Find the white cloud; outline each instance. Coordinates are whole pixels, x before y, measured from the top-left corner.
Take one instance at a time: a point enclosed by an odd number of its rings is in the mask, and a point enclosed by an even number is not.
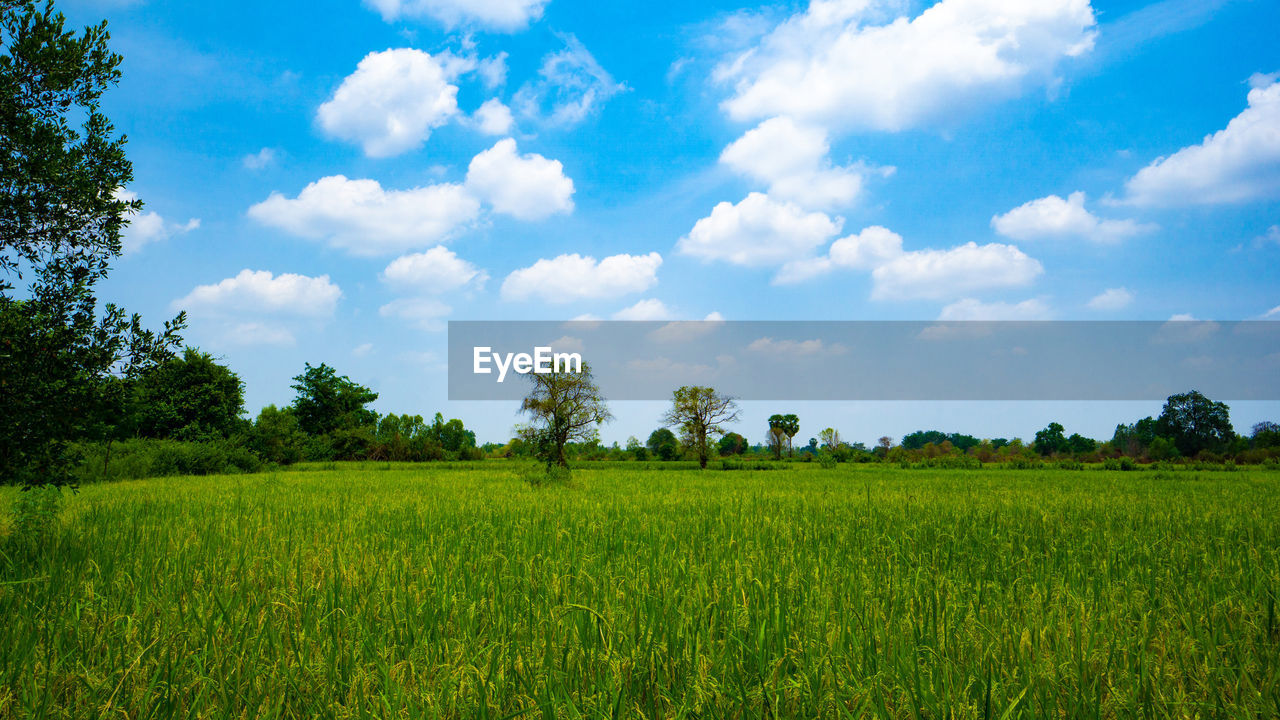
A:
[[[570,126],[582,122],[610,98],[626,89],[625,85],[614,80],[576,38],[571,35],[564,37],[566,49],[545,56],[537,78],[526,83],[516,93],[513,102],[522,115],[556,125]]]
[[[421,146],[428,138],[432,129],[442,126],[458,113],[456,98],[458,87],[451,82],[457,69],[447,69],[439,59],[417,49],[402,48],[371,53],[361,60],[354,73],[347,77],[329,100],[320,106],[317,116],[320,126],[329,136],[360,144],[365,154],[371,157],[394,156]]]
[[[274,164],[276,160],[276,151],[268,147],[264,147],[257,152],[248,154],[242,157],[241,163],[244,168],[255,171],[263,169]]]
[[[1255,86],[1248,94],[1248,108],[1229,122],[1226,128],[1205,138],[1200,144],[1183,148],[1169,157],[1159,158],[1140,171],[1126,183],[1126,198],[1121,202],[1141,206],[1171,206],[1239,203],[1254,200],[1280,197],[1280,83],[1255,78]]]
[[[1033,84],[1052,85],[1055,69],[1063,59],[1086,54],[1093,46],[1095,19],[1089,0],[942,0],[911,19],[901,17],[885,22],[905,4],[888,0],[813,0],[806,11],[787,19],[744,53],[723,63],[717,70],[718,79],[734,82],[734,93],[723,106],[735,120],[752,120],[787,115],[801,121],[836,128],[896,131],[947,120],[977,103],[1016,96]]]
[[[1278,307],[1273,308],[1261,316],[1265,319],[1274,318],[1280,318],[1280,306],[1276,306]]]
[[[509,134],[514,123],[513,117],[510,109],[497,98],[491,98],[483,103],[475,112],[473,117],[477,128],[481,132],[488,135],[504,135]]]
[[[476,70],[487,88],[494,89],[505,84],[507,75],[507,62],[508,54],[504,51],[494,56],[477,61]]]
[[[786,263],[772,282],[779,285],[799,283],[839,268],[870,271],[902,255],[902,237],[882,226],[871,226],[854,235],[841,238],[832,243],[826,256],[800,259]]]
[[[1131,304],[1135,296],[1133,292],[1123,287],[1107,289],[1090,300],[1087,304],[1088,309],[1100,311],[1113,311],[1122,309]]]
[[[129,223],[122,229],[121,236],[122,253],[127,255],[136,253],[149,244],[166,240],[199,228],[201,223],[199,218],[191,218],[185,223],[176,223],[167,221],[154,210],[142,214],[125,216]],[[113,193],[113,197],[118,201],[131,202],[137,199],[136,193],[118,187]]]
[[[744,266],[763,266],[784,262],[794,257],[807,255],[840,231],[842,221],[820,212],[807,212],[795,204],[776,201],[764,194],[753,192],[737,204],[722,202],[715,206],[710,215],[697,221],[689,234],[679,240],[676,247],[680,253],[706,260],[718,260]]]
[[[749,177],[769,184],[769,195],[774,198],[793,201],[807,208],[830,209],[849,205],[859,196],[867,168],[860,166],[833,167],[828,157],[829,145],[826,132],[820,128],[800,126],[789,118],[779,117],[764,121],[725,148],[720,157],[720,162]],[[893,172],[892,168],[878,170],[881,175]]]
[[[719,312],[711,312],[701,321],[676,321],[670,322],[652,331],[648,335],[649,339],[661,343],[686,343],[711,333],[723,326],[725,320]]]
[[[1028,241],[1049,238],[1078,238],[1100,243],[1113,243],[1158,229],[1156,225],[1139,223],[1131,219],[1119,220],[1101,219],[1085,208],[1085,192],[1074,192],[1066,199],[1053,195],[1028,202],[1002,215],[992,217],[991,225],[1000,234],[1015,240]]]
[[[442,184],[404,190],[384,190],[377,181],[366,179],[352,180],[339,175],[323,178],[308,185],[296,198],[290,199],[277,192],[249,209],[248,215],[258,222],[304,238],[327,241],[329,245],[359,255],[372,256],[418,248],[445,240],[477,218],[481,204],[460,184]]]
[[[366,0],[366,4],[379,12],[385,21],[389,22],[405,17],[413,18],[430,17],[450,29],[462,25],[473,25],[503,31],[514,31],[525,27],[532,21],[539,19],[548,0]]]
[[[979,246],[973,241],[947,250],[933,249],[907,252],[874,269],[872,273],[873,286],[871,298],[875,300],[946,299],[983,290],[1026,286],[1044,271],[1039,261],[1024,254],[1015,246],[996,243]]]
[[[1029,321],[1050,319],[1052,315],[1050,308],[1040,299],[1030,299],[1017,303],[993,302],[987,303],[971,298],[965,298],[945,306],[938,317],[939,321]]]
[[[467,189],[491,204],[494,210],[524,220],[539,220],[558,213],[570,213],[573,209],[574,184],[563,172],[563,166],[558,160],[550,160],[538,154],[518,155],[515,139],[506,138],[499,141],[491,148],[476,155],[470,163],[466,180]]]
[[[618,311],[612,315],[612,320],[625,321],[659,321],[672,319],[675,315],[673,311],[657,299],[643,299],[633,305]]]
[[[858,233],[833,242],[826,255],[795,260],[784,265],[772,282],[777,285],[796,284],[838,269],[870,271],[873,283],[871,298],[877,300],[950,299],[983,290],[1025,286],[1043,272],[1041,264],[1023,253],[1016,246],[994,243],[980,246],[972,242],[954,248],[903,251],[901,236],[883,227],[871,226]]]
[[[452,308],[448,305],[433,298],[413,297],[397,299],[380,307],[379,314],[383,317],[400,319],[413,326],[425,330],[434,331],[442,330],[444,326],[442,319],[450,313]]]
[[[471,264],[443,246],[437,246],[425,252],[401,256],[390,263],[382,274],[382,279],[393,286],[423,294],[440,294],[468,286],[482,287],[488,278],[487,273]]]
[[[601,299],[618,297],[647,290],[658,282],[656,273],[662,262],[661,256],[655,252],[645,255],[621,254],[607,257],[597,262],[595,258],[576,254],[565,254],[552,259],[540,259],[532,266],[512,271],[503,282],[501,293],[503,299],[510,301],[538,299],[548,303],[560,304],[582,299]]]
[[[356,357],[364,357],[369,355],[373,351],[373,347],[372,343],[367,343],[367,342],[357,346],[352,349],[352,355]]]
[[[326,275],[316,277],[287,273],[275,276],[270,272],[244,269],[234,277],[225,279],[215,284],[198,286],[187,295],[172,302],[174,310],[188,310],[195,313],[222,314],[241,312],[260,314],[267,313],[317,317],[332,316],[342,294],[340,288]]]

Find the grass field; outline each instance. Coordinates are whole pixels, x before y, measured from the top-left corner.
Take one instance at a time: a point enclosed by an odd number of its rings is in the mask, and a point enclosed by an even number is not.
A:
[[[529,488],[504,462],[485,462],[469,468],[355,466],[257,476],[174,478],[85,487],[65,504],[59,537],[40,559],[6,564],[0,583],[0,717],[799,717],[969,718],[1280,717],[1280,625],[1274,604],[1280,584],[1280,472],[922,471],[868,466],[733,472],[578,470],[574,487]],[[17,493],[0,493],[1,510]]]

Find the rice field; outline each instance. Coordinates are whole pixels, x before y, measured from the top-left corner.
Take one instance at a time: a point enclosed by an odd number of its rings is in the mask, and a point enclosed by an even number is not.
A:
[[[1280,579],[1280,472],[926,471],[869,466],[728,472],[635,470],[613,466],[577,470],[572,487],[531,488],[519,479],[519,467],[496,461],[460,467],[358,465],[265,475],[159,479],[85,487],[63,505],[59,531],[40,556],[0,558],[0,717],[79,717],[823,718],[1256,718],[1280,716],[1280,627],[1275,608]],[[0,510],[7,510],[17,491],[3,488]]]

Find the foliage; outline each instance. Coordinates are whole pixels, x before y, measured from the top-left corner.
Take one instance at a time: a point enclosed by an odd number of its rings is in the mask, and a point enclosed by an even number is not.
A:
[[[297,394],[291,408],[297,419],[301,430],[310,435],[323,435],[341,428],[346,429],[371,426],[376,420],[376,414],[364,407],[378,398],[378,394],[344,376],[337,375],[335,369],[323,363],[315,368],[306,362],[304,372],[292,379],[296,382],[291,386]]]
[[[10,508],[10,531],[7,539],[8,553],[2,553],[12,560],[25,560],[37,556],[49,547],[59,528],[59,513],[63,504],[62,489],[54,485],[44,485],[23,488],[14,499]]]
[[[521,412],[529,416],[529,423],[520,428],[521,435],[534,449],[534,455],[547,466],[569,467],[564,447],[571,441],[597,441],[599,426],[613,418],[588,366],[584,363],[579,372],[562,371],[547,373],[530,373],[525,376],[531,384],[531,389],[522,402]]]
[[[718,451],[721,456],[741,455],[747,452],[749,446],[745,437],[738,433],[734,432],[728,432],[723,435],[718,443]]]
[[[720,393],[711,387],[683,386],[673,392],[672,407],[664,414],[662,421],[666,426],[680,428],[682,440],[685,446],[691,448],[698,459],[700,466],[705,469],[710,453],[709,440],[725,433],[724,425],[737,420],[739,413],[735,400]]]
[[[1042,456],[1050,456],[1061,452],[1067,449],[1068,443],[1064,433],[1064,427],[1056,422],[1052,422],[1045,428],[1037,432],[1034,441],[1034,449]]]
[[[4,395],[4,412],[0,414],[0,483],[62,484],[70,481],[73,461],[66,444],[76,439],[109,439],[119,433],[118,424],[131,381],[171,355],[186,320],[182,313],[158,333],[143,329],[140,318],[108,303],[100,312],[93,290],[121,249],[120,233],[129,215],[143,206],[117,193],[132,179],[132,169],[124,153],[124,141],[98,109],[102,93],[118,81],[121,58],[108,50],[105,23],[85,29],[80,35],[64,30],[65,18],[48,5],[8,2],[0,4],[0,334],[0,387]],[[10,294],[24,271],[34,276],[21,300]]]
[[[668,429],[664,427],[655,430],[649,435],[646,446],[650,454],[663,461],[670,461],[679,457],[679,443],[677,437]]]
[[[134,386],[131,408],[136,432],[141,437],[193,440],[230,437],[242,428],[243,398],[244,384],[235,373],[208,354],[188,347],[182,356],[168,359],[140,376]]]
[[[73,443],[71,449],[79,461],[74,468],[74,479],[81,484],[154,477],[254,473],[264,468],[264,462],[261,456],[249,448],[231,440],[206,439],[199,441],[184,441],[164,439],[133,438],[115,442],[109,447],[99,443]]]
[[[791,455],[793,437],[799,432],[799,424],[798,417],[793,414],[773,414],[768,419],[768,443],[776,459],[780,459],[784,449]]]
[[[881,465],[837,468],[767,461],[770,471],[645,470],[633,462],[577,468],[573,491],[533,491],[504,464],[384,468],[384,463],[245,477],[180,478],[84,488],[68,505],[63,536],[76,545],[33,568],[0,575],[0,715],[16,717],[221,717],[232,707],[245,717],[453,717],[984,718],[1273,717],[1280,680],[1280,630],[1271,582],[1280,572],[1280,487],[1271,471],[1182,471],[1174,482],[1146,473],[919,469],[905,472]],[[0,512],[20,493],[9,487],[0,492]]]
[[[1222,453],[1235,436],[1229,417],[1229,408],[1225,403],[1212,401],[1197,391],[1193,390],[1186,393],[1170,396],[1156,422],[1157,433],[1172,440],[1181,454],[1189,457],[1205,451]]]

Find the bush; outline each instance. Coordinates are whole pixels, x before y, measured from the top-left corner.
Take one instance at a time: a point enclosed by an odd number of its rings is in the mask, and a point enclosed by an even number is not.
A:
[[[57,532],[59,519],[58,515],[62,502],[61,488],[50,485],[46,485],[23,489],[11,505],[11,532],[8,539],[12,557],[30,557],[39,553],[51,543]]]
[[[1142,469],[1137,463],[1130,458],[1125,457],[1119,458],[1110,458],[1105,461],[1103,465],[1103,470],[1114,471],[1134,471]]]
[[[1044,464],[1041,460],[1024,457],[1013,457],[1004,464],[1007,469],[1022,470],[1034,470],[1043,468]]]
[[[107,445],[95,443],[78,443],[74,448],[80,460],[74,474],[81,483],[165,476],[251,473],[261,470],[265,464],[256,454],[232,441],[189,442],[172,440],[132,439]]]

